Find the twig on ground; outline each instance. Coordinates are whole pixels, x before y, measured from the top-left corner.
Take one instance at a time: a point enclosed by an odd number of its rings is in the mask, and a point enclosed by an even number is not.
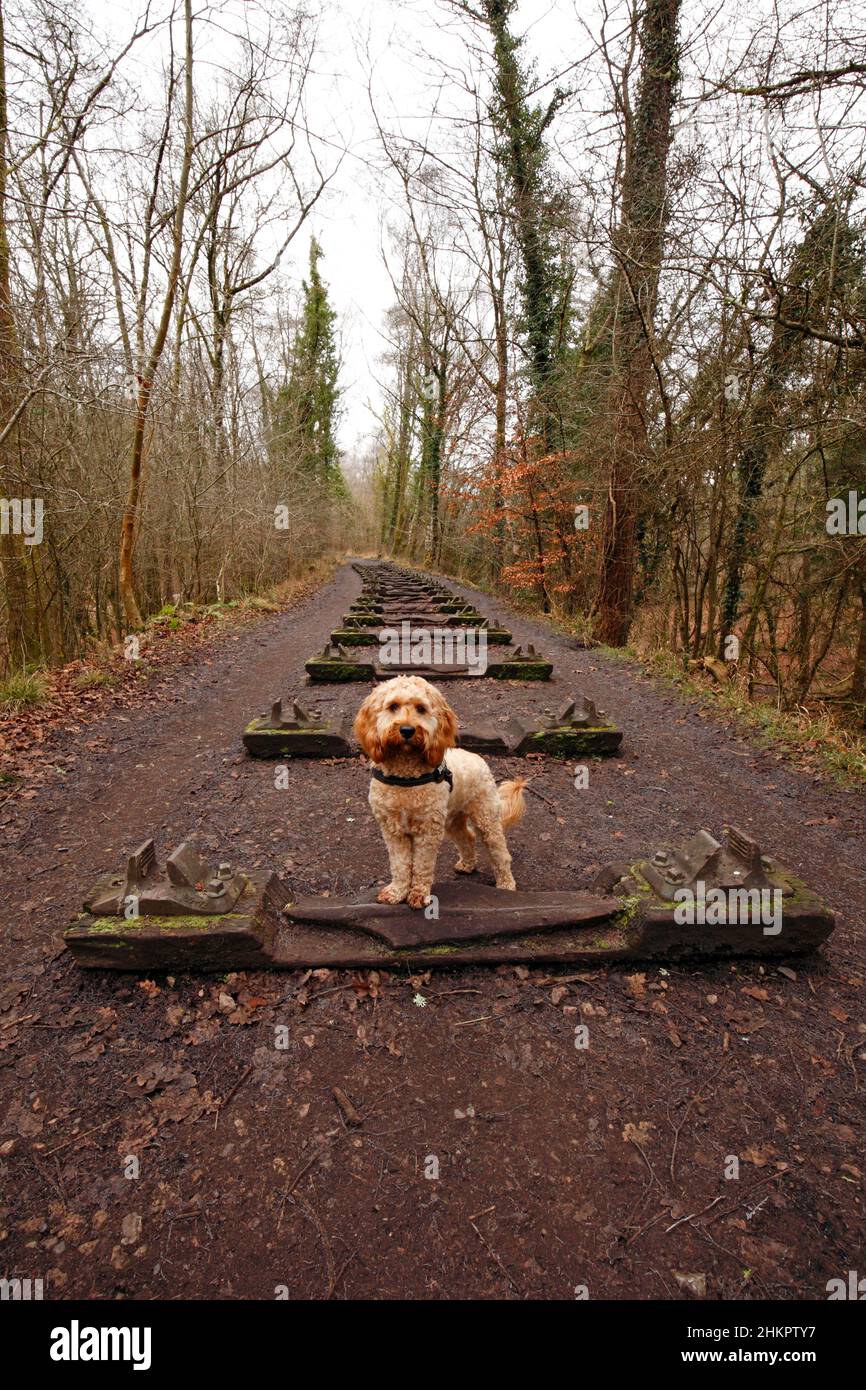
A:
[[[252,1065],[249,1065],[228,1093],[225,1098],[219,1101],[215,1116],[214,1129],[218,1128],[217,1127],[220,1115],[228,1106],[240,1088],[252,1073],[254,1069]]]
[[[115,1116],[83,1133],[74,1136],[68,1140],[46,1152],[45,1157],[50,1156],[71,1145],[87,1137],[104,1129],[117,1122],[121,1116]]]
[[[552,801],[542,793],[527,783],[524,789],[529,792],[547,805],[558,818],[560,814],[560,808]]]
[[[692,1221],[697,1216],[702,1215],[723,1200],[723,1196],[716,1196],[709,1204],[699,1211],[683,1217],[679,1219],[666,1228],[664,1234],[667,1234],[681,1224]]]
[[[357,1247],[345,1260],[336,1274],[332,1279],[326,1297],[326,1301],[331,1299],[345,1271],[357,1254]]]
[[[523,1298],[523,1292],[511,1275],[496,1252],[491,1246],[472,1219],[470,1219],[469,1223],[478,1236],[490,1256],[494,1261],[503,1275],[512,1287],[519,1297]]]
[[[345,1124],[359,1127],[363,1122],[363,1117],[343,1090],[338,1087],[332,1087],[332,1094],[340,1112]]]

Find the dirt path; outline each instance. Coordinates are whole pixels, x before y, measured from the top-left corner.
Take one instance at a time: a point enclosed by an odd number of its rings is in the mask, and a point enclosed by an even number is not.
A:
[[[328,974],[155,977],[85,975],[63,954],[58,937],[91,881],[152,832],[162,853],[185,837],[243,867],[270,865],[304,891],[356,891],[384,878],[385,854],[366,805],[367,775],[359,762],[294,764],[289,791],[275,788],[273,765],[244,757],[239,733],[274,695],[300,691],[304,664],[361,586],[347,565],[309,602],[220,641],[174,679],[164,701],[107,715],[47,747],[73,759],[28,801],[12,801],[1,814],[3,971],[0,986],[0,1276],[47,1277],[47,1296],[56,1297],[289,1297],[542,1298],[691,1298],[676,1275],[706,1275],[707,1297],[824,1298],[827,1280],[866,1267],[862,1135],[866,1080],[864,802],[753,748],[715,718],[685,707],[628,666],[605,662],[471,589],[461,590],[556,661],[556,681],[531,690],[486,681],[448,688],[459,714],[497,719],[522,708],[554,706],[579,689],[598,701],[626,730],[621,757],[591,764],[589,789],[575,791],[570,764],[539,759],[526,822],[509,837],[520,886],[585,886],[598,867],[699,829],[741,823],[824,894],[840,920],[830,944],[813,960],[670,971],[468,971],[420,977]],[[361,688],[351,686],[313,703],[354,705]],[[333,1088],[346,1094],[362,1122],[348,1123]],[[576,1024],[589,1025],[589,1049],[574,1049]],[[491,759],[498,776],[523,762]]]

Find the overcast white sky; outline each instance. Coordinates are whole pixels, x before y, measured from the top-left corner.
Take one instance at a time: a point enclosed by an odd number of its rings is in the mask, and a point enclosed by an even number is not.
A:
[[[374,426],[368,403],[377,404],[376,376],[383,315],[394,299],[381,251],[381,223],[389,208],[388,195],[369,166],[379,150],[367,87],[371,77],[375,102],[384,124],[420,137],[426,128],[434,90],[430,76],[437,58],[465,63],[465,49],[455,29],[446,28],[446,9],[435,0],[353,0],[328,6],[324,12],[317,82],[324,90],[334,124],[344,135],[349,150],[329,193],[314,213],[312,224],[326,252],[323,271],[342,319],[345,352],[343,446],[349,449]],[[557,70],[563,51],[573,52],[581,37],[571,0],[525,0],[520,9],[521,26],[529,31],[528,46],[544,75]],[[299,275],[308,238],[295,255]]]
[[[421,135],[428,123],[439,59],[466,66],[464,35],[441,0],[322,0],[318,43],[306,112],[323,163],[341,164],[332,182],[282,262],[296,284],[304,276],[311,234],[318,237],[326,254],[322,270],[340,318],[344,352],[344,414],[340,434],[342,448],[351,452],[374,428],[378,393],[375,381],[383,315],[394,299],[381,252],[382,219],[388,212],[388,197],[372,167],[380,150],[370,107],[370,87],[383,123],[406,134]],[[528,52],[538,63],[540,77],[556,73],[588,45],[575,11],[581,0],[523,0],[519,11],[520,29],[528,33]],[[255,0],[219,0],[201,7],[196,32],[196,81],[198,94],[209,77],[216,83],[231,47],[230,34],[247,25],[254,33],[265,18]],[[165,31],[137,45],[124,66],[144,92],[160,93]],[[125,35],[143,8],[138,0],[86,0],[97,30],[108,30],[113,39]],[[168,12],[170,0],[157,0],[157,11]],[[287,0],[287,12],[297,8]]]
[[[375,173],[379,150],[368,87],[384,127],[423,138],[437,94],[437,76],[444,62],[455,72],[467,68],[466,34],[444,0],[309,0],[321,13],[318,42],[307,100],[307,117],[322,164],[339,167],[328,189],[288,252],[283,267],[297,285],[305,272],[311,234],[316,234],[326,252],[322,270],[340,319],[344,351],[344,414],[340,435],[343,449],[352,452],[374,428],[383,315],[394,299],[381,252],[382,220],[389,212],[389,189]],[[525,56],[535,62],[539,82],[558,76],[591,52],[603,7],[612,12],[609,36],[626,20],[623,0],[520,0],[516,26],[526,37]],[[682,29],[688,41],[692,99],[708,69],[733,57],[732,51],[764,15],[773,30],[774,0],[688,0]],[[216,84],[232,50],[231,35],[246,25],[255,35],[265,29],[265,12],[257,0],[216,0],[200,7],[196,32],[197,92],[204,97],[208,78]],[[593,122],[591,107],[601,104],[599,88],[588,85],[589,71],[572,70],[567,78],[579,87],[579,100],[562,113],[552,134],[564,158],[585,173],[593,160],[583,121]],[[126,65],[141,93],[160,94],[166,30],[137,46]],[[113,38],[127,33],[144,0],[81,0],[90,8],[96,29],[107,28]],[[839,0],[826,8],[827,26],[856,30],[863,0]],[[797,4],[786,5],[783,33],[788,39],[799,22]],[[457,110],[454,83],[439,98],[440,116]],[[288,14],[298,9],[293,0],[267,0],[271,14],[283,2]],[[172,0],[152,0],[164,15]],[[600,64],[595,63],[593,82],[600,82]],[[679,119],[684,129],[688,122],[688,108]],[[443,140],[441,120],[434,139]],[[813,130],[806,138],[817,148]]]

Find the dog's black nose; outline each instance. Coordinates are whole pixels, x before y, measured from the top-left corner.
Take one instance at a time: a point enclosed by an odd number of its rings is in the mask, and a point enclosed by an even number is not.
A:
[[[403,738],[407,740],[411,739],[415,732],[414,726],[403,725],[405,726],[400,726],[400,732]]]

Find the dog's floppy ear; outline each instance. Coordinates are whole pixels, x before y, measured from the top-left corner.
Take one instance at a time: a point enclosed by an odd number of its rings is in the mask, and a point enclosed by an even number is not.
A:
[[[436,719],[436,730],[427,748],[426,757],[431,766],[437,767],[441,762],[447,749],[455,747],[458,730],[458,723],[456,715],[440,692],[435,689],[435,698],[432,703]]]
[[[383,759],[384,751],[379,740],[376,726],[375,711],[377,691],[375,690],[370,693],[361,706],[355,718],[353,728],[355,736],[362,750],[372,762],[379,762]]]

